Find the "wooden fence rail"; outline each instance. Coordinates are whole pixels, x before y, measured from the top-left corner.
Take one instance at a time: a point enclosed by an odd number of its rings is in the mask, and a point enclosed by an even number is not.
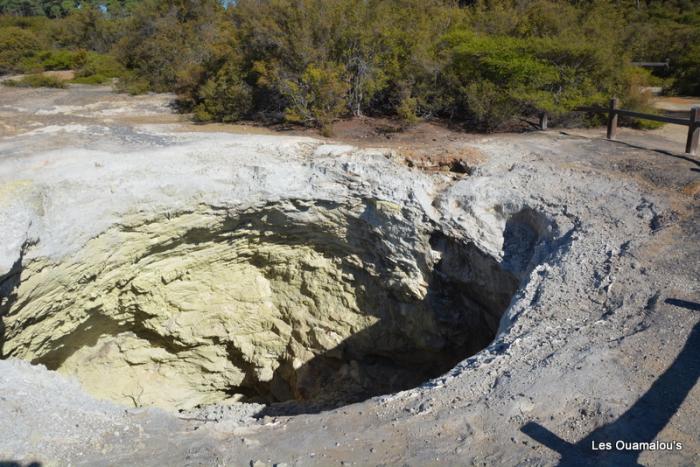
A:
[[[700,135],[700,106],[691,107],[688,119],[649,114],[642,113],[619,108],[619,100],[616,98],[611,98],[608,109],[599,107],[578,107],[573,110],[597,113],[604,113],[608,114],[607,123],[607,138],[611,140],[615,140],[617,136],[618,116],[624,116],[667,123],[688,126],[688,131],[685,152],[690,155],[696,155],[698,150],[698,142]],[[540,115],[540,129],[547,129],[547,115],[544,113]]]

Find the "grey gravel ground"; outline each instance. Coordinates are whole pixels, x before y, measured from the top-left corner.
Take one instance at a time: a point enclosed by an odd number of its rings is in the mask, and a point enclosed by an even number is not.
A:
[[[551,235],[535,249],[532,264],[501,323],[499,335],[489,347],[438,378],[418,388],[319,413],[251,418],[260,407],[210,407],[190,413],[174,414],[154,409],[131,409],[92,399],[74,382],[38,366],[15,360],[0,361],[0,461],[41,462],[50,465],[495,465],[700,465],[700,390],[695,383],[700,373],[700,236],[698,208],[700,161],[677,154],[647,150],[594,138],[563,135],[557,132],[493,136],[468,143],[486,156],[470,176],[429,175],[403,166],[390,150],[358,150],[309,138],[179,132],[165,105],[169,96],[128,97],[111,95],[103,88],[74,87],[67,90],[0,90],[0,277],[31,257],[66,258],[88,240],[118,222],[126,213],[147,216],[169,209],[175,211],[200,203],[237,205],[284,199],[338,199],[345,196],[373,197],[420,207],[443,231],[472,240],[483,251],[517,264],[518,255],[507,248],[508,219],[526,208],[548,223]],[[616,441],[682,443],[682,449],[619,451],[613,446]],[[593,450],[602,442],[613,442],[612,450]],[[20,257],[27,241],[33,245],[29,257]]]

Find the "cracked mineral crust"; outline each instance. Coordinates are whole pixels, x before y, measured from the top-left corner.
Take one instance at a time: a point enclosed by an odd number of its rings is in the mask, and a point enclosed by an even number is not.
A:
[[[53,464],[119,464],[332,465],[347,462],[369,465],[551,464],[569,459],[614,466],[630,459],[610,455],[587,459],[584,443],[600,439],[679,441],[685,449],[662,453],[649,449],[634,455],[641,464],[698,464],[698,354],[683,349],[697,344],[700,262],[697,205],[697,161],[595,139],[548,133],[491,137],[449,143],[451,151],[479,152],[483,159],[468,173],[429,173],[404,165],[400,147],[366,148],[296,136],[195,132],[176,122],[144,124],[142,118],[167,115],[167,96],[115,97],[105,89],[72,87],[65,90],[0,90],[0,115],[13,118],[12,132],[0,135],[0,428],[0,459]]]

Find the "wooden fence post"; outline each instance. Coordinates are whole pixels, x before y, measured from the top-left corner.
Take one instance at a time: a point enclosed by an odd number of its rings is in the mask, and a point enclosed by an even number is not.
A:
[[[619,102],[617,98],[615,97],[610,100],[609,109],[607,129],[607,138],[610,140],[615,140],[617,131],[618,115],[616,111]]]
[[[540,115],[539,120],[539,125],[541,130],[547,130],[548,126],[548,116],[546,112],[542,112]]]
[[[700,106],[696,106],[691,108],[690,112],[688,133],[685,152],[691,155],[696,155],[698,147],[698,141],[700,133]]]

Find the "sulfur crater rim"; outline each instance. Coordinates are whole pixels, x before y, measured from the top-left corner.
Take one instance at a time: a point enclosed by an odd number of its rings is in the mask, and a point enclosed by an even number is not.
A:
[[[120,223],[90,240],[77,254],[57,262],[41,257],[25,263],[4,286],[9,292],[3,311],[2,356],[24,359],[77,378],[91,395],[131,406],[155,406],[176,411],[212,404],[242,402],[276,403],[290,401],[332,407],[416,386],[449,370],[458,362],[487,346],[497,333],[499,321],[532,264],[534,251],[547,234],[546,220],[527,209],[513,215],[505,227],[502,258],[490,256],[466,238],[454,238],[427,222],[418,222],[396,203],[366,198],[343,202],[288,200],[239,211],[202,205],[190,211],[142,220],[125,216]]]

